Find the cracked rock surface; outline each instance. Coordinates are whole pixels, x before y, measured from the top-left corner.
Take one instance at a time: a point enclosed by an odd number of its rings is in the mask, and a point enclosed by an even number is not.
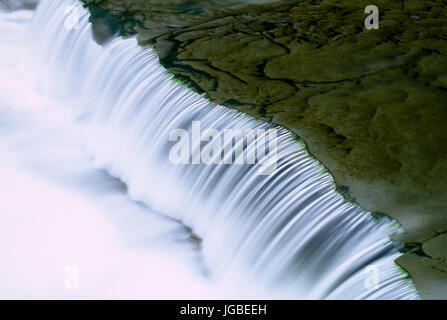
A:
[[[447,298],[447,14],[447,6],[444,0],[375,0],[380,10],[380,30],[364,29],[365,8],[371,1],[310,0],[288,1],[159,0],[84,0],[94,19],[106,19],[124,35],[137,34],[140,45],[154,45],[164,66],[198,92],[205,93],[211,100],[290,129],[305,141],[310,152],[327,167],[346,196],[372,212],[386,213],[399,221],[408,232],[397,239],[406,244],[403,255],[396,262],[410,273],[422,298]]]

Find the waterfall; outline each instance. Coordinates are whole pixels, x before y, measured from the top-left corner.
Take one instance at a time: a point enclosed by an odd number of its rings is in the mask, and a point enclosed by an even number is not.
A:
[[[412,299],[418,297],[412,284],[393,262],[399,255],[397,244],[389,240],[390,234],[400,231],[396,223],[387,219],[377,221],[360,207],[346,201],[335,190],[333,179],[318,162],[309,155],[302,141],[297,140],[287,129],[276,128],[277,166],[269,175],[258,174],[263,164],[174,164],[168,159],[173,142],[168,139],[173,131],[180,128],[193,135],[193,121],[200,122],[201,130],[212,129],[218,130],[235,129],[270,130],[271,125],[214,103],[174,81],[172,76],[160,66],[155,52],[150,47],[140,48],[135,38],[115,38],[102,47],[93,40],[87,12],[74,0],[45,0],[40,3],[34,16],[27,40],[29,50],[26,62],[41,90],[51,95],[64,98],[76,114],[76,121],[82,125],[88,149],[94,157],[95,164],[126,184],[131,198],[188,226],[201,240],[201,252],[210,277],[224,287],[237,288],[243,297],[318,299]],[[73,4],[80,18],[67,26],[67,8]]]

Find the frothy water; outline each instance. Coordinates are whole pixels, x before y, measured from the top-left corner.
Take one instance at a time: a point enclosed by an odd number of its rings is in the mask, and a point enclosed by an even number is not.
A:
[[[192,121],[200,121],[202,129],[269,129],[270,125],[210,102],[174,81],[160,65],[152,49],[139,47],[134,38],[113,40],[104,47],[94,43],[87,13],[80,7],[78,25],[67,24],[67,7],[77,2],[60,0],[44,0],[39,6],[34,16],[26,42],[28,50],[22,69],[28,78],[20,98],[29,100],[12,105],[30,105],[32,110],[2,112],[7,127],[27,124],[21,118],[37,121],[38,130],[24,130],[39,149],[18,148],[15,141],[11,153],[25,155],[32,162],[39,158],[40,166],[32,166],[41,178],[57,177],[57,188],[65,188],[68,179],[73,186],[72,173],[81,163],[89,168],[81,172],[88,183],[75,183],[77,192],[88,195],[90,201],[107,207],[104,225],[117,214],[121,217],[117,231],[131,233],[136,227],[143,247],[152,241],[143,242],[145,231],[149,235],[159,229],[158,224],[140,224],[137,218],[125,214],[135,203],[124,200],[124,192],[119,193],[124,207],[116,206],[109,198],[95,195],[105,191],[101,181],[111,177],[98,173],[100,168],[126,185],[128,194],[133,200],[145,204],[140,209],[150,215],[159,212],[173,220],[166,223],[175,229],[185,225],[201,239],[199,262],[207,272],[202,276],[190,266],[191,256],[184,258],[185,251],[170,248],[162,259],[144,255],[145,261],[157,264],[164,259],[183,259],[179,273],[167,272],[161,268],[147,269],[147,277],[158,278],[160,283],[172,281],[173,276],[179,281],[179,289],[172,288],[172,298],[182,291],[189,291],[192,298],[199,295],[210,297],[214,295],[238,298],[364,299],[412,299],[418,297],[411,283],[393,262],[399,255],[396,245],[389,240],[389,235],[399,229],[393,222],[383,219],[377,222],[360,208],[347,202],[336,192],[332,178],[317,161],[311,158],[300,141],[296,141],[287,130],[279,128],[277,140],[278,167],[270,176],[257,174],[260,165],[174,165],[169,161],[170,133],[179,127],[191,132]],[[44,99],[44,110],[34,107],[38,100],[30,95],[35,83]],[[58,217],[51,205],[46,211],[35,206],[49,223]],[[80,161],[78,151],[84,147],[94,160],[95,170],[87,159]],[[88,207],[81,207],[77,210],[91,227]],[[40,150],[50,136],[53,142],[53,153]],[[118,242],[115,237],[109,235],[99,247]],[[127,273],[123,271],[115,276],[125,284]],[[47,201],[51,204],[59,198],[59,189]],[[160,238],[172,239],[172,232],[160,232]],[[86,247],[95,242],[93,235],[84,241]],[[59,207],[72,207],[69,197]],[[194,252],[189,242],[183,243],[187,252]],[[74,143],[75,155],[64,149]],[[65,232],[57,232],[58,240],[63,240]],[[108,228],[98,224],[97,232]],[[7,102],[4,110],[8,110],[13,102]],[[29,240],[24,230],[19,236]],[[145,290],[158,290],[148,285]],[[64,157],[57,157],[62,149]],[[52,101],[63,101],[59,106]],[[21,131],[14,127],[9,132]]]
[[[131,201],[127,195],[125,185],[94,166],[90,155],[85,151],[84,142],[87,137],[82,126],[73,121],[73,116],[63,100],[55,99],[35,89],[21,58],[24,35],[33,13],[29,11],[17,11],[9,14],[0,13],[0,208],[0,299],[89,299],[106,298],[115,299],[142,298],[146,299],[173,298],[180,299],[222,297],[220,293],[212,288],[199,251],[199,243],[193,241],[187,228],[179,222],[164,216],[139,203]]]

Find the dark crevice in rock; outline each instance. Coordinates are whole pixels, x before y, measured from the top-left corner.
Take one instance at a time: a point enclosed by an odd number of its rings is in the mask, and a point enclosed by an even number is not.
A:
[[[408,242],[404,244],[403,248],[400,249],[400,252],[405,253],[412,253],[417,255],[421,257],[426,257],[431,258],[423,251],[422,247],[422,243],[414,242]]]

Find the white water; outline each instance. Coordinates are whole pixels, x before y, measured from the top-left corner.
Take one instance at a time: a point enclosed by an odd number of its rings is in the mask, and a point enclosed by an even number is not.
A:
[[[202,262],[198,246],[189,240],[190,235],[179,222],[168,219],[144,206],[129,199],[122,184],[94,166],[90,157],[83,146],[86,137],[81,126],[74,122],[70,110],[63,101],[45,95],[33,88],[33,83],[29,80],[20,60],[26,28],[32,16],[32,11],[19,11],[7,14],[0,13],[0,246],[0,299],[25,298],[53,299],[104,298],[116,299],[141,298],[147,299],[172,298],[176,299],[221,297],[220,292],[213,291]],[[79,286],[77,290],[71,277],[72,267],[76,267],[79,274]]]
[[[83,292],[88,297],[106,297],[134,280],[135,286],[128,290],[126,297],[149,295],[168,284],[165,294],[174,298],[185,293],[190,298],[221,296],[240,298],[417,299],[415,291],[393,262],[399,253],[387,235],[398,230],[388,221],[374,222],[369,214],[346,202],[335,192],[332,179],[283,128],[278,138],[279,166],[274,175],[257,176],[258,165],[186,165],[174,166],[169,161],[169,133],[176,128],[190,129],[192,120],[200,120],[202,128],[269,128],[266,124],[209,102],[170,80],[171,76],[160,67],[152,50],[139,47],[134,39],[115,39],[104,48],[93,42],[87,14],[82,15],[79,29],[66,29],[65,7],[73,1],[54,0],[41,3],[34,17],[26,44],[31,49],[25,59],[24,72],[30,79],[10,89],[9,80],[16,76],[5,73],[11,100],[2,99],[1,125],[9,133],[4,140],[9,142],[8,155],[26,157],[25,166],[41,179],[50,180],[52,188],[48,190],[26,180],[22,184],[31,186],[28,193],[20,185],[14,194],[22,199],[37,191],[46,190],[47,201],[37,204],[27,201],[35,210],[32,222],[28,222],[29,206],[17,214],[20,201],[10,201],[11,216],[20,221],[2,230],[1,236],[8,241],[16,236],[22,240],[11,247],[24,249],[25,260],[6,259],[7,269],[26,268],[28,242],[43,241],[41,231],[50,232],[51,238],[41,248],[65,241],[66,234],[75,243],[82,239],[77,258],[87,261],[99,251],[103,251],[102,259],[113,259],[114,263],[86,267],[92,287]],[[141,251],[135,261],[128,255],[135,250],[135,242],[123,247],[122,240],[115,232],[137,237],[139,246],[148,247],[153,241],[144,239],[144,235],[158,234],[160,239],[177,238],[185,235],[177,221],[164,221],[166,230],[153,222],[143,223],[139,220],[154,215],[153,210],[181,222],[202,238],[200,257],[194,256],[193,244],[163,246],[163,259]],[[30,275],[22,285],[8,287],[17,295],[46,296],[45,281],[33,287],[38,275]],[[127,184],[130,198],[145,204],[150,210],[129,201],[110,178],[93,169],[82,148],[85,144],[96,165]],[[90,232],[86,238],[60,217],[60,211],[75,210],[77,203],[81,204],[76,211]],[[94,278],[109,277],[115,263],[129,265],[139,270],[138,274],[122,268],[112,276],[116,281],[112,289]],[[366,270],[378,270],[378,285],[371,288]],[[42,258],[41,272],[46,273],[54,267],[51,259]],[[203,265],[210,277],[201,276],[193,264]],[[116,215],[120,218],[117,226],[110,232],[110,223]],[[34,230],[35,219],[46,228]],[[119,206],[109,198],[117,196],[123,204]],[[34,82],[42,94],[33,96]],[[2,63],[17,67],[2,55]],[[132,207],[138,207],[135,217],[130,214]],[[28,140],[20,149],[23,136]],[[14,169],[18,160],[9,161]],[[104,180],[115,187],[104,187]],[[138,278],[150,280],[136,284]],[[31,105],[31,110],[16,109]],[[11,274],[3,280],[18,278]],[[116,246],[119,254],[110,254]],[[79,264],[74,257],[70,265]],[[0,264],[1,278],[5,269]],[[2,288],[0,294],[10,294]],[[83,178],[76,182],[77,173]],[[173,269],[164,268],[168,263]]]

